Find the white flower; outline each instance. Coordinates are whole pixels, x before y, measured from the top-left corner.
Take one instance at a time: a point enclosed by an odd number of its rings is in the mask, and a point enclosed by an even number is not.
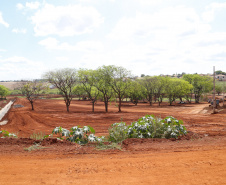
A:
[[[93,142],[97,139],[96,138],[94,134],[90,134],[88,137],[88,139],[89,141]]]
[[[83,134],[84,133],[80,130],[77,130],[73,133],[78,136]]]
[[[95,139],[99,142],[102,142],[102,138],[97,138]]]
[[[78,128],[78,126],[75,126],[70,129],[72,130],[77,130]]]
[[[175,138],[177,135],[175,132],[173,132],[169,135],[171,135],[171,137]]]
[[[68,137],[70,134],[70,133],[67,129],[63,129],[62,132],[62,136],[64,136]]]
[[[167,132],[171,132],[172,130],[169,126],[167,129]]]
[[[89,131],[89,127],[88,126],[84,126],[83,129],[84,132],[88,132]]]
[[[171,118],[169,118],[165,121],[167,121],[167,123],[171,123]]]

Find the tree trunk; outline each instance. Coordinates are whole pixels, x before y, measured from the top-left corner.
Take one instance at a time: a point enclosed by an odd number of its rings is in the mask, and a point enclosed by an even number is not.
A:
[[[92,112],[94,112],[94,108],[95,100],[92,100]]]
[[[67,112],[69,112],[69,106],[66,102]]]
[[[108,112],[108,100],[106,99],[104,100],[105,106],[105,111]]]
[[[32,108],[32,110],[34,110],[33,101],[30,101]]]
[[[119,111],[117,112],[121,112],[121,97],[119,97],[119,106],[118,104]]]

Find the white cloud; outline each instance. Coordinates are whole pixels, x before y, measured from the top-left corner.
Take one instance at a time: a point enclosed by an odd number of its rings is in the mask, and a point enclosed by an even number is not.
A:
[[[56,60],[59,61],[63,62],[64,60],[64,62],[69,60],[69,58],[67,57],[62,57],[64,56],[60,57],[56,57]]]
[[[24,5],[20,3],[19,2],[16,6],[18,10],[35,10],[39,8],[41,4],[38,2],[26,2],[25,5]]]
[[[160,38],[190,35],[200,32],[205,32],[210,30],[210,26],[201,22],[199,17],[197,13],[192,8],[188,8],[181,6],[176,7],[170,7],[163,9],[156,13],[152,14],[146,14],[137,12],[135,17],[129,18],[125,17],[120,20],[117,24],[113,30],[108,36],[108,38],[123,40],[128,40],[141,38],[154,37],[160,37]]]
[[[4,20],[2,16],[2,13],[0,11],[0,24],[2,24],[6,27],[9,27],[9,24],[6,22]]]
[[[6,52],[8,50],[2,49],[0,49],[0,52]]]
[[[18,10],[20,10],[24,9],[24,8],[23,4],[19,3],[16,5],[16,6]]]
[[[77,43],[73,45],[70,44],[66,42],[60,43],[57,39],[50,37],[48,38],[43,40],[38,43],[43,46],[47,49],[52,50],[59,50],[74,51],[91,52],[102,51],[103,49],[103,44],[99,41],[82,41]]]
[[[30,9],[38,9],[40,5],[40,3],[38,2],[26,2],[26,7]]]
[[[214,20],[216,12],[218,12],[222,10],[222,9],[226,9],[226,2],[222,3],[212,3],[209,5],[205,7],[205,10],[202,15],[203,20],[207,22],[212,22]]]
[[[135,0],[135,2],[137,2],[141,4],[142,5],[152,5],[161,4],[162,2],[162,0]]]
[[[48,4],[44,4],[46,5],[41,9],[35,13],[35,15],[31,17],[32,22],[34,25],[35,36],[40,36],[54,35],[65,36],[71,36],[78,35],[86,33],[90,33],[102,23],[103,23],[104,19],[96,9],[92,7],[85,7],[80,5],[62,6],[56,6]]]
[[[42,74],[46,69],[43,64],[42,62],[33,61],[28,59],[24,57],[14,56],[15,57],[6,58],[4,59],[0,58],[0,64],[1,78],[7,80],[14,80],[27,79],[28,77],[31,79],[35,79],[40,78]]]
[[[25,29],[14,28],[13,30],[12,28],[12,32],[15,33],[19,33],[26,34],[27,32],[27,30]]]

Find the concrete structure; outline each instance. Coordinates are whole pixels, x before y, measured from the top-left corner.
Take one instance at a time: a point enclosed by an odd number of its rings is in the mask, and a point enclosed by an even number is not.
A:
[[[226,81],[226,75],[222,75],[220,74],[221,75],[216,75],[216,79],[220,81]]]

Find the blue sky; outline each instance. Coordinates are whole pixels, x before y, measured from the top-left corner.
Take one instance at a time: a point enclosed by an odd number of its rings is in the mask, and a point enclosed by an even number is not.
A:
[[[95,69],[103,65],[110,65],[123,66],[132,72],[132,74],[139,76],[142,74],[151,75],[184,73],[212,73],[213,66],[216,66],[216,70],[226,71],[226,0],[220,0],[102,0],[43,0],[37,1],[15,0],[0,0],[0,80],[16,80],[41,78],[43,73],[47,71],[62,68],[80,68]]]

